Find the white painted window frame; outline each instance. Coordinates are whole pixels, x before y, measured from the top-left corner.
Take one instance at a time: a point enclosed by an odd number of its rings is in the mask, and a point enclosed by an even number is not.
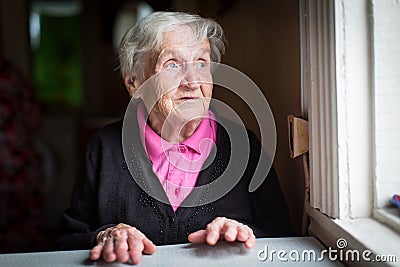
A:
[[[374,61],[374,27],[373,14],[375,0],[300,0],[301,30],[302,97],[303,112],[308,116],[310,128],[310,204],[307,209],[310,219],[309,233],[315,235],[328,246],[335,248],[337,239],[346,238],[351,249],[371,249],[375,254],[386,255],[396,255],[399,262],[400,258],[398,246],[400,242],[399,227],[400,223],[378,203],[376,191],[379,180],[376,176],[376,137],[374,133],[374,111],[375,68]],[[348,265],[364,265],[357,262],[349,262]],[[308,104],[308,110],[304,109]]]

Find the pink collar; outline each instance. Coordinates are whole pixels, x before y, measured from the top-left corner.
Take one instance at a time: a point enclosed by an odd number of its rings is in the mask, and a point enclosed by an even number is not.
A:
[[[194,133],[187,139],[180,144],[172,144],[160,137],[145,121],[147,114],[143,103],[141,102],[138,107],[137,116],[141,139],[143,144],[146,143],[146,152],[150,159],[158,156],[169,149],[174,146],[180,145],[184,145],[190,148],[198,154],[201,154],[200,145],[201,141],[205,139],[211,139],[215,144],[216,138],[216,122],[214,113],[210,110],[208,110],[205,119],[202,120]],[[145,137],[145,143],[143,137]]]

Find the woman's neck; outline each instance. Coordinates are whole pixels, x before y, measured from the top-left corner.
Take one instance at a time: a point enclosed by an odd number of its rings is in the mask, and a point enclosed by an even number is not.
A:
[[[149,126],[160,136],[165,140],[169,142],[174,144],[181,143],[190,137],[194,133],[201,122],[202,118],[197,118],[189,121],[183,122],[178,121],[180,120],[172,120],[160,119],[160,117],[155,114],[151,114],[154,112],[151,112],[149,116]]]

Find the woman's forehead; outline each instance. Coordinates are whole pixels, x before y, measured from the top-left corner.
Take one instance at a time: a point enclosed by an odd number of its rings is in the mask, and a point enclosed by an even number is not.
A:
[[[185,25],[177,27],[173,30],[165,32],[162,35],[161,50],[169,49],[174,48],[184,47],[193,49],[198,47],[198,48],[210,46],[209,45],[208,39],[205,35],[204,40],[199,40],[199,37],[196,35],[191,27]]]
[[[165,57],[174,56],[172,57],[189,56],[202,56],[210,54],[210,46],[209,42],[207,38],[201,42],[192,36],[178,34],[176,35],[171,32],[171,35],[167,35],[167,38],[163,39],[162,46],[161,44],[161,49],[158,54],[158,60],[162,60]]]
[[[158,55],[159,58],[169,55],[173,55],[177,56],[181,55],[190,54],[201,55],[210,54],[210,47],[208,41],[206,41],[201,44],[191,44],[187,45],[182,43],[178,44],[171,44],[167,45],[162,49]]]

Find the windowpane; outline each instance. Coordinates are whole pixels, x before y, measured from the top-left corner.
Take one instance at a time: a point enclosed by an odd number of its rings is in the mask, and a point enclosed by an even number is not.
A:
[[[376,185],[377,201],[376,206],[379,208],[390,205],[390,200],[394,193],[400,194],[400,179],[399,175],[400,171],[400,32],[398,28],[400,24],[400,5],[390,0],[375,1],[373,8],[374,16],[374,87],[375,109],[375,137]]]
[[[82,104],[83,96],[81,51],[80,12],[79,5],[75,2],[59,2],[51,1],[49,2],[36,2],[33,4],[30,22],[31,43],[33,64],[33,77],[37,96],[39,100],[50,105],[56,105],[60,104],[65,106],[78,107]]]

